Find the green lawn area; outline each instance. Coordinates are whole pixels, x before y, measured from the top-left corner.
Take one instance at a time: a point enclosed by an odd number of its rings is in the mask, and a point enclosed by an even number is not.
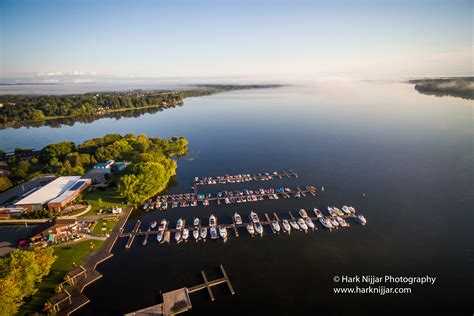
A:
[[[69,271],[73,269],[73,261],[78,265],[82,263],[83,259],[87,254],[91,253],[90,244],[92,242],[94,246],[93,250],[98,250],[104,242],[100,240],[85,240],[72,245],[54,248],[54,253],[57,257],[57,260],[53,263],[52,268],[48,276],[45,277],[42,282],[37,285],[38,290],[36,294],[26,301],[26,302],[20,309],[19,314],[22,315],[33,313],[41,311],[47,299],[54,295],[56,286],[63,281],[64,275]]]
[[[84,215],[96,215],[96,212],[100,209],[109,209],[115,206],[125,208],[124,200],[117,192],[117,187],[108,187],[104,189],[97,189],[93,191],[84,193],[82,199],[88,202],[92,206],[91,210]]]
[[[97,235],[101,235],[110,234],[111,230],[116,226],[117,222],[117,221],[112,220],[106,221],[105,220],[101,220],[96,222],[92,230],[92,233]],[[105,230],[102,229],[105,228]]]

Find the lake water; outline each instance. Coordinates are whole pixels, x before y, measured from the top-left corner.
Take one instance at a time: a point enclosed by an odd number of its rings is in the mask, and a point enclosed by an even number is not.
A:
[[[145,223],[166,218],[174,223],[180,217],[190,222],[195,215],[207,220],[212,211],[223,222],[231,222],[231,216],[237,209],[244,218],[253,210],[260,214],[271,212],[282,214],[304,208],[311,210],[315,206],[325,210],[327,205],[352,205],[366,216],[369,224],[362,226],[351,222],[351,228],[329,232],[321,228],[316,232],[272,235],[267,227],[263,238],[250,238],[242,231],[241,237],[235,238],[232,231],[226,244],[220,241],[192,242],[159,246],[153,237],[145,247],[138,238],[130,250],[124,250],[125,239],[116,242],[113,258],[99,265],[98,270],[105,276],[85,289],[85,293],[92,301],[77,313],[83,315],[118,315],[159,303],[161,292],[202,283],[200,271],[204,270],[210,279],[220,277],[219,264],[224,265],[236,292],[235,296],[230,295],[225,285],[214,287],[215,301],[211,302],[206,291],[191,294],[193,308],[190,314],[313,314],[328,312],[335,314],[404,312],[443,313],[461,311],[473,313],[473,202],[472,101],[446,97],[440,98],[418,94],[410,84],[390,82],[319,81],[312,84],[274,89],[238,91],[185,100],[185,106],[135,118],[113,119],[104,118],[89,124],[78,123],[73,126],[8,129],[0,131],[0,146],[7,150],[17,147],[40,148],[50,143],[65,140],[78,142],[108,133],[144,133],[157,137],[185,136],[190,142],[191,159],[179,159],[176,183],[171,192],[188,192],[194,177],[293,169],[299,173],[299,178],[260,183],[247,183],[246,188],[313,185],[326,188],[317,197],[250,203],[240,205],[171,209],[167,212],[133,213],[125,229],[130,231],[137,219]],[[411,294],[333,294],[333,277],[343,275],[433,276],[437,278],[435,285],[413,285]],[[200,191],[214,192],[227,186],[201,186]]]

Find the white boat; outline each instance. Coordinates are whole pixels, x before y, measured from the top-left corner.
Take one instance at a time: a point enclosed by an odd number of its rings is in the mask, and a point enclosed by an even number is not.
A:
[[[281,229],[279,224],[278,222],[274,220],[274,221],[271,222],[271,224],[273,228],[276,232],[280,232]]]
[[[235,224],[239,225],[242,224],[242,220],[240,215],[236,212],[234,215],[234,220]]]
[[[344,212],[339,209],[340,208],[334,207],[333,206],[333,210],[337,213],[335,214],[339,216],[344,216]]]
[[[197,227],[195,227],[193,231],[193,237],[196,241],[198,240],[200,235],[199,232],[199,228]]]
[[[261,222],[256,222],[254,223],[255,227],[255,231],[261,236],[263,235],[263,228],[261,224],[259,223]]]
[[[200,230],[200,236],[202,239],[206,239],[207,237],[207,228],[203,227]]]
[[[289,233],[291,232],[291,227],[287,219],[285,219],[282,221],[282,225],[284,230],[285,231]]]
[[[338,228],[339,226],[339,225],[338,221],[334,218],[330,218],[329,220],[331,223],[331,224],[334,228]]]
[[[345,214],[350,215],[352,213],[350,208],[348,206],[344,205],[342,208],[342,210]]]
[[[150,227],[152,229],[154,229],[157,225],[157,221],[155,220],[151,222]]]
[[[158,230],[161,232],[165,230],[167,225],[167,220],[165,219],[163,219],[160,224]]]
[[[330,230],[334,228],[331,223],[330,221],[323,217],[319,219],[320,223],[325,227]]]
[[[357,218],[362,225],[365,225],[367,222],[365,218],[362,214],[358,214],[360,215],[357,215]]]
[[[331,207],[328,206],[327,208],[328,212],[330,215],[331,216],[337,216],[337,214],[335,210]]]
[[[308,217],[306,217],[305,220],[305,222],[309,228],[314,229],[315,229],[315,226],[312,220]]]
[[[163,231],[159,231],[159,233],[157,235],[157,241],[160,242],[163,240],[164,235],[164,231],[162,230]]]
[[[308,229],[308,227],[304,220],[305,219],[299,218],[297,221],[297,222],[301,229],[305,230],[306,232]]]
[[[293,220],[289,222],[292,228],[296,230],[300,230],[300,228],[296,221]]]
[[[198,218],[194,218],[193,225],[195,226],[199,226],[200,224],[200,219]]]
[[[348,207],[351,213],[354,214],[356,213],[355,208],[351,206]]]
[[[186,228],[183,229],[182,238],[185,240],[187,240],[189,236],[189,230]]]
[[[177,223],[176,225],[176,229],[179,230],[181,230],[182,229],[184,225],[184,221],[180,218]]]
[[[316,208],[313,209],[313,210],[315,214],[318,219],[322,218],[323,216],[322,212],[318,209]]]
[[[299,211],[299,215],[304,219],[308,217],[308,216],[305,210],[304,209],[300,209]]]
[[[213,215],[211,215],[209,219],[209,226],[213,227],[217,226],[217,218]]]
[[[219,228],[219,236],[220,234],[221,238],[226,239],[227,237],[227,230],[225,226],[224,225],[220,225]]]
[[[181,231],[176,231],[175,236],[175,240],[179,243],[181,240]]]
[[[215,239],[219,238],[219,236],[217,230],[215,226],[212,226],[210,229],[210,233],[211,239]]]
[[[248,232],[253,236],[255,234],[255,230],[253,225],[252,223],[248,223],[246,227]]]
[[[347,227],[348,225],[348,224],[344,219],[339,216],[337,216],[336,219],[339,224],[339,226],[343,227]]]
[[[254,212],[253,211],[250,213],[250,217],[253,223],[258,223],[259,221],[258,215]]]

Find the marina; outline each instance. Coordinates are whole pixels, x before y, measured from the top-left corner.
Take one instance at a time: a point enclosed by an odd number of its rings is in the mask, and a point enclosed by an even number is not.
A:
[[[367,221],[362,214],[355,214],[355,209],[354,212],[337,215],[328,215],[321,217],[317,215],[322,213],[318,209],[314,208],[314,212],[315,216],[309,216],[304,209],[299,209],[299,216],[295,217],[291,211],[287,212],[286,218],[282,217],[283,213],[279,215],[274,211],[271,218],[267,212],[263,214],[264,220],[260,220],[257,214],[253,212],[249,215],[249,222],[236,223],[234,216],[232,216],[232,223],[225,224],[221,223],[217,226],[217,218],[212,214],[209,225],[192,226],[186,227],[184,220],[179,219],[176,228],[167,229],[168,225],[163,229],[154,230],[150,228],[144,231],[140,230],[141,222],[137,221],[132,231],[127,233],[122,233],[117,237],[128,238],[125,248],[130,249],[136,237],[143,236],[142,245],[146,245],[149,235],[170,234],[174,234],[177,244],[183,241],[187,242],[189,238],[183,238],[183,232],[187,232],[192,231],[197,228],[201,231],[205,230],[205,238],[201,233],[194,241],[204,240],[208,237],[211,239],[219,239],[218,230],[222,239],[226,240],[228,236],[226,231],[224,237],[221,232],[229,229],[233,231],[235,237],[240,237],[239,228],[244,228],[250,226],[254,227],[258,234],[260,227],[268,227],[274,235],[275,234],[282,232],[282,226],[284,232],[290,233],[287,223],[288,221],[295,230],[318,230],[318,226],[332,229],[339,227],[344,228],[350,226],[346,220],[351,220],[364,226]],[[338,222],[345,223],[344,225],[328,226],[324,223],[333,221]],[[211,236],[207,235],[207,230],[211,230]],[[165,239],[158,243],[168,243]],[[213,229],[216,233],[213,235]],[[260,234],[262,236],[263,230]]]
[[[317,187],[309,185],[302,188],[298,186],[294,189],[279,187],[281,188],[263,188],[252,190],[247,190],[225,191],[214,193],[201,194],[191,193],[166,195],[158,196],[154,202],[150,201],[144,204],[143,208],[146,212],[154,209],[164,211],[170,208],[175,208],[194,207],[200,205],[209,206],[211,202],[215,202],[219,205],[224,204],[228,204],[254,202],[261,201],[265,199],[276,200],[281,198],[285,199],[306,197],[309,194],[314,197],[317,193]]]
[[[291,170],[287,172],[276,172],[276,171],[269,173],[269,172],[254,174],[227,175],[214,177],[205,177],[201,178],[195,177],[194,182],[194,189],[196,194],[196,186],[199,185],[225,184],[228,183],[237,183],[255,181],[266,181],[276,179],[280,179],[293,177],[298,178],[298,174]]]

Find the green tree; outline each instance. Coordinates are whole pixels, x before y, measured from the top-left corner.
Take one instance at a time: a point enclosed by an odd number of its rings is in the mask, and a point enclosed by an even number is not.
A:
[[[12,187],[12,183],[9,178],[4,176],[0,176],[0,192],[4,191]]]
[[[12,315],[16,314],[19,308],[23,303],[25,298],[34,294],[37,290],[35,287],[36,283],[41,281],[44,276],[48,275],[52,265],[56,258],[53,254],[53,248],[42,248],[38,247],[31,250],[25,251],[17,249],[13,250],[7,254],[4,258],[0,259],[0,315]]]

